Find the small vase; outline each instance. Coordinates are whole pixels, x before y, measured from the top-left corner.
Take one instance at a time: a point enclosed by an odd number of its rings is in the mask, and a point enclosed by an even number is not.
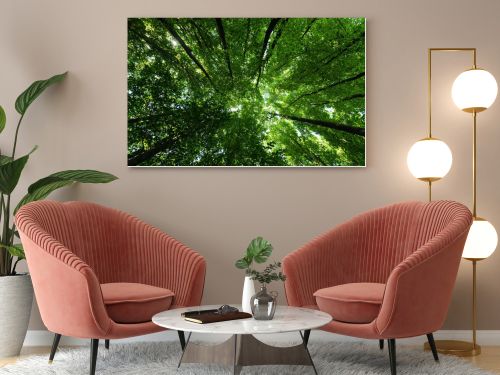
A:
[[[276,304],[277,292],[267,292],[267,288],[265,285],[261,285],[261,290],[257,293],[251,298],[251,306],[252,312],[254,319],[259,320],[272,320],[274,316],[276,308]]]
[[[242,297],[242,311],[244,312],[251,313],[252,311],[250,303],[250,301],[252,297],[255,293],[254,281],[251,278],[251,276],[245,276],[244,284],[243,288]]]

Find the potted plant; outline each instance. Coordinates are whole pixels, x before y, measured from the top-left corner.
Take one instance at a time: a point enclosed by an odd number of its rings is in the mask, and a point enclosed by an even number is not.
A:
[[[254,262],[260,264],[266,262],[272,253],[273,247],[270,242],[261,237],[257,237],[251,241],[248,246],[244,257],[236,261],[235,266],[240,269],[245,269],[245,279],[242,297],[242,310],[253,314],[256,319],[272,319],[275,310],[277,293],[273,292],[267,294],[267,284],[273,281],[285,281],[286,277],[281,271],[277,271],[281,268],[281,262],[270,263],[263,271],[258,271],[252,268]],[[256,295],[253,280],[257,280],[261,285],[261,289]],[[264,305],[272,307],[267,315],[260,313],[265,311]]]
[[[251,313],[250,299],[255,293],[255,289],[251,273],[251,267],[253,262],[260,263],[265,263],[270,255],[271,255],[273,248],[270,242],[261,237],[257,237],[252,240],[246,249],[245,256],[235,262],[235,266],[239,269],[245,269],[245,277],[242,296],[242,310],[245,312]]]
[[[20,128],[24,117],[30,105],[50,86],[65,79],[67,72],[44,80],[36,81],[20,94],[15,103],[15,109],[20,115],[16,129],[11,154],[0,153],[0,291],[0,358],[19,355],[27,331],[33,299],[33,290],[29,274],[20,274],[15,271],[19,262],[24,259],[24,252],[12,217],[22,205],[45,198],[53,191],[77,182],[88,183],[107,183],[117,179],[113,175],[93,170],[68,170],[54,173],[37,181],[29,186],[27,192],[16,206],[11,200],[11,196],[32,153],[36,150],[36,146],[27,154],[16,158],[16,150]],[[6,115],[4,110],[0,105],[0,133],[6,128]]]

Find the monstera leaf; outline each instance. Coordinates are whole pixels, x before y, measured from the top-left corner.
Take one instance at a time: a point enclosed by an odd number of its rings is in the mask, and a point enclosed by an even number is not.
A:
[[[249,269],[254,260],[257,263],[264,263],[272,253],[273,247],[270,242],[266,240],[261,237],[257,237],[251,241],[247,248],[245,256],[235,262],[235,266],[240,269]]]
[[[251,241],[247,249],[247,257],[249,257],[257,263],[264,263],[272,253],[273,247],[270,242],[266,240],[261,237],[257,237]]]

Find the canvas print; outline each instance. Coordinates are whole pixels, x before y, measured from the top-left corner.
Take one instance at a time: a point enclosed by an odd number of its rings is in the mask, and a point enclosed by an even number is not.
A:
[[[365,166],[365,18],[129,18],[128,23],[128,166],[277,166]]]

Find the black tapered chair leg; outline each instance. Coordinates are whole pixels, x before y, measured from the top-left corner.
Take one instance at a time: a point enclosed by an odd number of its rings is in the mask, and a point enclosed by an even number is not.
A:
[[[435,342],[432,333],[428,333],[427,336],[428,342],[430,347],[435,361],[438,362],[439,360],[439,358]]]
[[[395,339],[388,339],[388,347],[389,351],[390,363],[391,375],[396,375],[397,371],[396,370],[396,350]]]
[[[109,350],[110,342],[109,338],[108,340],[107,338],[105,341],[105,349]]]
[[[51,364],[52,363],[56,352],[60,341],[61,335],[56,333],[54,336],[53,343],[51,349],[51,351],[49,357],[49,364]]]
[[[182,350],[184,350],[186,345],[184,331],[181,331],[179,330],[177,331],[181,347]]]
[[[309,345],[308,344],[309,339],[311,331],[310,329],[304,331],[303,341],[305,346]]]
[[[95,375],[96,367],[97,354],[98,352],[99,339],[91,339],[90,367],[90,371],[89,374],[91,375]]]
[[[384,340],[379,340],[379,346],[380,350],[383,350],[384,346]]]

